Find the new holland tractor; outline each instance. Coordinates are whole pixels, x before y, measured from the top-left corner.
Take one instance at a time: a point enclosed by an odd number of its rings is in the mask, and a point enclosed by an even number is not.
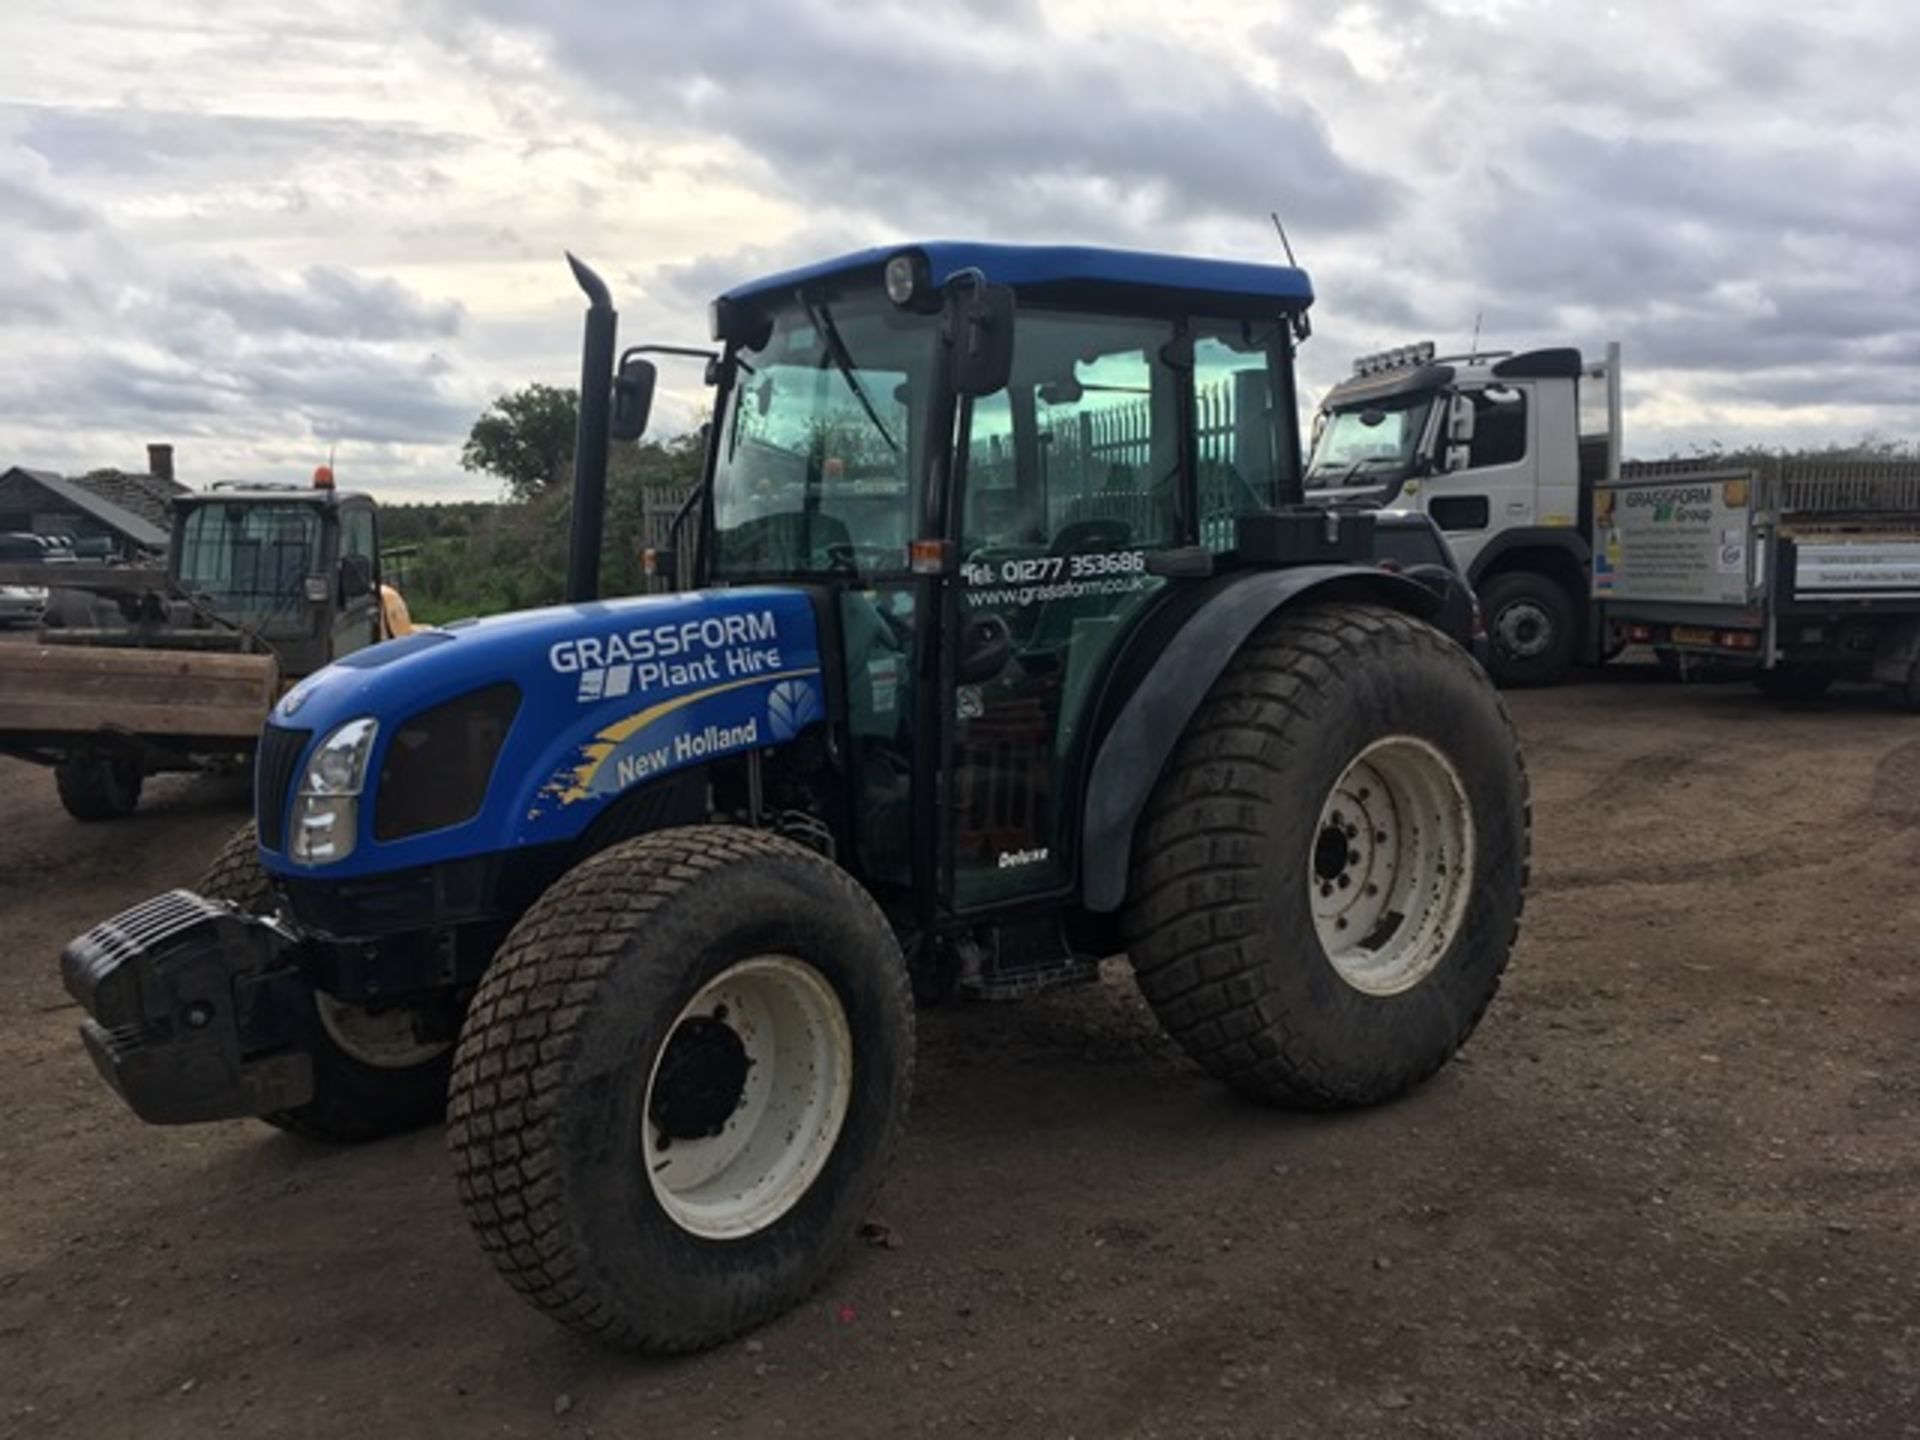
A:
[[[787,1310],[820,1284],[857,1234],[901,1130],[913,1075],[915,998],[1006,998],[1094,976],[1098,958],[1124,951],[1159,1021],[1203,1069],[1257,1101],[1323,1110],[1386,1102],[1433,1073],[1463,1044],[1497,990],[1523,906],[1530,815],[1522,766],[1501,701],[1470,656],[1431,624],[1443,594],[1373,561],[1369,515],[1302,507],[1293,355],[1313,292],[1299,269],[1103,250],[931,243],[850,255],[731,289],[714,305],[712,352],[640,346],[615,360],[615,316],[604,284],[575,260],[587,311],[568,604],[430,629],[353,654],[300,683],[275,706],[257,754],[256,816],[198,888],[160,895],[74,940],[62,960],[93,1060],[139,1117],[165,1124],[249,1116],[327,1140],[369,1138],[445,1116],[459,1195],[486,1251],[513,1287],[558,1321],[623,1347],[674,1352],[718,1343]],[[660,351],[703,357],[715,398],[704,475],[656,562],[675,590],[616,601],[596,598],[607,449],[644,430]]]

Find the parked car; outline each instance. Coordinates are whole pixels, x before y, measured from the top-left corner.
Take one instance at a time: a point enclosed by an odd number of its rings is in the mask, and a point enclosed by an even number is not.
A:
[[[45,587],[10,585],[0,585],[0,626],[16,624],[37,624],[46,608],[48,592]]]
[[[74,563],[75,555],[64,540],[22,532],[0,533],[0,564],[9,565]],[[49,593],[46,586],[9,583],[0,585],[0,626],[16,624],[38,624],[47,608]]]

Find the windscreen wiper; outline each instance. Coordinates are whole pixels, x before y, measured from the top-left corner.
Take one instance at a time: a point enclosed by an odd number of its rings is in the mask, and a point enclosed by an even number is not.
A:
[[[798,297],[811,322],[821,334],[837,370],[875,428],[894,453],[899,455],[899,447],[882,421],[857,376],[850,353],[826,305],[814,306],[802,292]]]

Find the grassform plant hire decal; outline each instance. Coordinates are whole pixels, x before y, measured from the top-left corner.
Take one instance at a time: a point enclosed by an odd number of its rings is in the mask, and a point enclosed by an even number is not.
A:
[[[541,790],[533,814],[554,803],[564,806],[610,797],[645,779],[725,754],[789,740],[824,714],[811,642],[795,648],[782,638],[779,618],[771,607],[747,611],[673,620],[597,636],[556,641],[548,653],[551,670],[572,678],[576,704],[606,706],[610,717]]]

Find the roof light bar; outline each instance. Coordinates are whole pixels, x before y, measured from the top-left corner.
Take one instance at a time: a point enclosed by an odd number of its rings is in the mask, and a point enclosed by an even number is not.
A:
[[[1353,362],[1355,375],[1364,376],[1423,365],[1433,361],[1436,354],[1436,344],[1430,340],[1395,348],[1360,357]]]

